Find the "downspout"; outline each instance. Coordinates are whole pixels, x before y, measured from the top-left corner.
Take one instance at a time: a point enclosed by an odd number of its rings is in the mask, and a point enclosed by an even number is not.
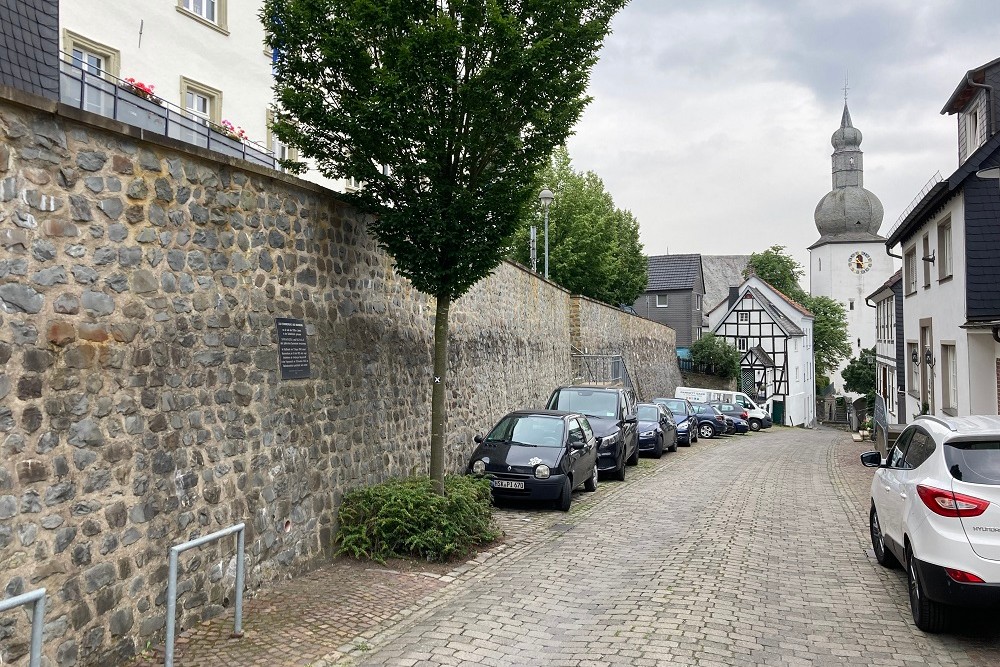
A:
[[[973,82],[971,74],[967,78],[967,83],[971,86],[984,89],[988,91],[988,100],[990,123],[990,138],[996,133],[996,123],[994,113],[994,91],[993,87],[986,84],[982,84]]]

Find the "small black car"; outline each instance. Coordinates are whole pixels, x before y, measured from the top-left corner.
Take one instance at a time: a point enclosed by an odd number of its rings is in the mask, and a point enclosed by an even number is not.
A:
[[[554,501],[561,511],[569,511],[573,489],[583,483],[587,491],[595,491],[598,483],[598,450],[596,438],[589,422],[583,414],[543,410],[512,412],[501,419],[485,437],[476,435],[477,446],[467,468],[467,473],[490,476],[494,499],[522,499]]]
[[[660,458],[664,450],[664,443],[668,443],[666,448],[672,452],[677,451],[677,439],[675,418],[664,405],[652,403],[639,403],[637,409],[639,438],[638,447],[640,452],[651,452],[655,458]]]
[[[709,439],[721,434],[726,434],[729,430],[729,426],[732,422],[731,420],[727,423],[726,417],[714,407],[706,403],[692,402],[693,409],[698,419],[698,427],[699,437]],[[735,432],[735,427],[733,424],[733,432]]]
[[[677,444],[688,446],[698,441],[698,420],[691,404],[686,398],[654,398],[653,402],[663,405],[673,414],[676,424]]]
[[[625,465],[636,465],[638,461],[638,437],[636,407],[637,402],[633,390],[624,387],[584,386],[575,385],[556,388],[546,404],[547,409],[578,412],[586,416],[598,439],[599,458],[598,463],[600,472],[611,472],[615,480],[625,480]]]

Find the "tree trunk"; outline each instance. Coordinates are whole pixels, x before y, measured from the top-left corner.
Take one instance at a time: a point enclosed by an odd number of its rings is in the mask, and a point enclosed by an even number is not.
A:
[[[437,296],[434,336],[433,385],[432,396],[430,478],[437,493],[444,496],[444,451],[446,418],[445,409],[446,375],[448,360],[449,317],[451,301],[451,296]]]

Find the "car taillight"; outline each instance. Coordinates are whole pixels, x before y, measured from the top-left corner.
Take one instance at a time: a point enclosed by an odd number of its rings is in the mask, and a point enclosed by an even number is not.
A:
[[[983,579],[974,574],[951,568],[945,567],[945,571],[951,579],[959,583],[985,583]]]
[[[741,419],[746,420],[748,419],[748,413],[744,411],[740,414]]]
[[[989,501],[924,485],[918,485],[917,490],[919,497],[929,509],[939,515],[947,517],[972,517],[981,515],[989,506]]]
[[[723,422],[725,421],[725,417],[722,415],[716,415],[715,419],[718,421]]]

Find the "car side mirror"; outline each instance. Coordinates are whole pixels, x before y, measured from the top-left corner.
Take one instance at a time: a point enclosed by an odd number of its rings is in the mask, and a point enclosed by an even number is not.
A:
[[[882,466],[882,457],[880,452],[876,451],[871,451],[860,454],[861,463],[865,466],[875,468]]]
[[[582,441],[575,440],[570,443],[570,450],[581,450],[586,447],[586,443]]]
[[[481,444],[482,443],[484,439],[483,435],[479,434],[478,434],[474,436],[474,440],[477,444]]]
[[[636,415],[626,415],[626,416],[623,421],[625,423],[637,423],[638,420]]]

